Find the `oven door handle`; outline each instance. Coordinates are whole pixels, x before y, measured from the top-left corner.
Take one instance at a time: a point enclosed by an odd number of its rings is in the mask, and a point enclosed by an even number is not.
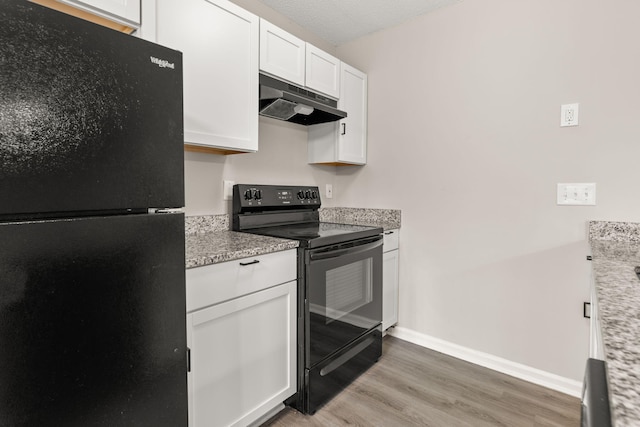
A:
[[[345,255],[350,255],[362,253],[376,248],[383,245],[383,240],[381,236],[378,236],[375,241],[352,247],[345,248],[341,248],[325,252],[311,252],[309,255],[311,261],[323,260],[337,257]]]

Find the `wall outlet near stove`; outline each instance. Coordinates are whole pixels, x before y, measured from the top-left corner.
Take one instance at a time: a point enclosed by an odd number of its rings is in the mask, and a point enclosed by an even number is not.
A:
[[[579,103],[574,103],[572,104],[565,104],[561,105],[561,116],[560,125],[561,127],[574,126],[578,126],[579,122]]]
[[[223,180],[223,200],[232,200],[233,188],[235,182],[230,180]]]
[[[326,184],[325,190],[325,194],[326,198],[330,198],[329,199],[333,197],[333,191],[332,184]]]

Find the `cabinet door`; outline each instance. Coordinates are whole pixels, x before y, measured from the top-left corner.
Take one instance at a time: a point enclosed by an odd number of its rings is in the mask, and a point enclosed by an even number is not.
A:
[[[399,250],[393,250],[388,252],[383,253],[383,314],[382,327],[384,331],[398,322],[398,297],[399,285],[398,278]]]
[[[252,152],[258,150],[258,54],[259,20],[256,16],[226,0],[156,0],[156,39],[158,43],[183,51],[184,85],[184,136],[186,145],[202,148],[217,148],[224,152]]]
[[[94,14],[129,25],[139,26],[140,22],[140,0],[61,0],[62,2],[87,11]]]
[[[353,165],[361,165],[366,164],[367,143],[367,75],[344,63],[341,63],[340,99],[338,101],[338,108],[347,112],[348,116],[340,121],[308,126],[308,162],[312,164]]]
[[[331,55],[306,42],[306,67],[305,84],[307,88],[317,91],[334,98],[338,99],[340,92],[340,67],[341,61]]]
[[[191,426],[209,426],[247,425],[263,416],[296,392],[296,282],[293,281],[200,310],[187,315],[187,344],[191,351],[191,369],[188,375],[189,391],[189,420]]]
[[[306,45],[304,41],[294,36],[265,20],[260,18],[260,70],[279,78],[283,79],[300,86],[305,86],[305,55]]]
[[[347,112],[349,116],[339,122],[339,134],[338,159],[341,161],[356,164],[365,164],[367,152],[367,75],[345,63],[341,63],[341,89],[340,98],[338,102],[338,108]]]

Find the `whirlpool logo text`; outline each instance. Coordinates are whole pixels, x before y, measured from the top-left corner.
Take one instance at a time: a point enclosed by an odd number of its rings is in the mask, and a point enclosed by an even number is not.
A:
[[[151,62],[157,65],[161,68],[166,68],[175,69],[175,63],[170,63],[169,61],[151,56],[150,57]]]

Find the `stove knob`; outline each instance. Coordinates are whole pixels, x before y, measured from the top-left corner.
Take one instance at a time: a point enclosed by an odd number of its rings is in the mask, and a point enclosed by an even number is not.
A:
[[[261,190],[256,190],[254,194],[254,199],[258,199],[258,200],[262,199],[262,197]]]
[[[316,191],[312,191],[312,199],[317,199],[318,197],[318,195]]]
[[[299,190],[297,194],[298,199],[302,200],[303,198],[304,200],[305,194],[303,190]]]
[[[305,199],[310,199],[311,197],[311,191],[307,190],[305,193]]]
[[[252,191],[249,189],[244,192],[244,199],[246,200],[250,200],[252,197]]]

